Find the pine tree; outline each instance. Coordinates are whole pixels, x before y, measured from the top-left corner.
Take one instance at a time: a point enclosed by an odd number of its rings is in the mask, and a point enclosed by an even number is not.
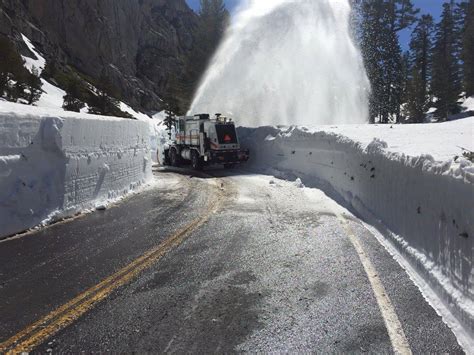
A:
[[[466,92],[466,96],[474,96],[474,0],[470,0],[465,7],[465,15],[462,42],[463,75],[464,91]]]
[[[229,14],[225,7],[224,0],[200,0],[200,10],[198,14],[198,22],[194,32],[194,47],[186,61],[186,67],[183,75],[175,81],[180,84],[171,87],[171,90],[179,91],[178,104],[179,102],[179,112],[185,112],[189,106],[192,97],[199,84],[201,77],[204,73],[220,42],[229,23]]]
[[[176,119],[176,117],[174,113],[170,107],[168,106],[165,111],[166,117],[164,120],[165,126],[167,127],[169,139],[173,138],[172,137],[172,127],[174,126]]]
[[[406,103],[408,99],[408,88],[410,77],[410,67],[409,58],[410,54],[409,51],[405,51],[402,55],[402,62],[401,60],[402,68],[401,74],[402,76],[402,88],[401,101],[402,103]],[[406,110],[406,105],[402,105],[403,110],[401,113],[401,117],[402,115],[405,119],[407,117]]]
[[[449,3],[443,4],[443,10],[440,23],[436,27],[435,44],[433,50],[432,82],[431,85],[433,94],[436,99],[435,105],[437,109],[435,114],[438,119],[445,120],[451,115],[459,112],[458,100],[462,90],[460,73],[459,40],[460,32],[457,27],[455,8],[455,4],[453,0]]]
[[[384,28],[383,34],[384,38],[381,48],[383,65],[382,77],[383,83],[383,91],[381,99],[380,123],[388,123],[391,117],[395,117],[398,123],[400,115],[400,107],[402,103],[403,85],[404,87],[402,71],[402,55],[397,33],[389,28]]]
[[[26,70],[23,65],[23,61],[12,42],[6,37],[0,34],[0,97],[6,97],[12,101],[16,101],[20,96],[23,91],[24,84],[20,77],[26,75]],[[11,81],[16,81],[16,84],[12,84]]]
[[[63,109],[68,111],[79,112],[86,105],[81,101],[82,93],[82,83],[79,79],[72,75],[68,79],[66,90],[66,94],[63,98]]]
[[[225,6],[224,0],[201,0],[200,5],[198,34],[200,41],[200,45],[203,50],[212,55],[216,49],[228,24],[229,18],[229,14]]]
[[[166,103],[167,110],[168,109],[176,114],[181,115],[186,113],[188,107],[183,107],[182,102],[182,97],[185,90],[184,86],[178,79],[177,75],[173,72],[168,79],[167,90],[163,97],[163,98]]]
[[[33,66],[32,73],[28,73],[27,77],[25,82],[26,86],[25,98],[28,104],[31,105],[40,99],[42,92],[41,88],[42,84],[39,73],[38,69]]]
[[[382,59],[378,44],[382,41],[381,36],[383,26],[381,22],[383,11],[382,2],[364,1],[359,4],[360,20],[359,33],[363,57],[367,74],[371,84],[371,94],[369,100],[369,118],[371,123],[374,123],[376,118],[380,116],[380,108],[382,104],[381,97],[383,91],[382,70]]]
[[[101,115],[110,116],[118,115],[120,111],[118,106],[119,104],[118,100],[108,94],[116,94],[116,91],[108,77],[104,75],[101,75],[95,91],[94,95],[92,95],[91,106],[89,109],[90,113]]]
[[[409,115],[412,121],[419,123],[423,122],[429,101],[429,83],[431,72],[431,63],[432,35],[434,27],[433,18],[429,15],[423,15],[419,21],[412,34],[410,45],[410,56],[409,60],[410,72],[410,76],[408,86],[407,103]]]
[[[398,37],[398,32],[412,25],[415,20],[418,11],[414,7],[411,0],[362,0],[359,6],[361,12],[360,37],[364,61],[372,89],[370,100],[370,121],[374,122],[378,118],[380,122],[386,123],[393,117],[400,121],[400,108],[404,91],[403,59]]]

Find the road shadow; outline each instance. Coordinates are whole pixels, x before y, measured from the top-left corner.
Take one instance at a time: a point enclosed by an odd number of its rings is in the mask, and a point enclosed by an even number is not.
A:
[[[202,170],[195,170],[189,167],[178,167],[164,166],[155,165],[153,168],[153,172],[164,173],[172,173],[181,175],[186,176],[192,178],[210,179],[231,177],[236,176],[244,176],[242,175],[250,176],[255,174],[249,171],[244,170],[243,167],[241,168],[226,169],[222,167],[207,167]]]

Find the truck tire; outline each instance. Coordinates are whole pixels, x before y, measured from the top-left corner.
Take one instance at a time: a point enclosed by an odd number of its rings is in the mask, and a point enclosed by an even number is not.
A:
[[[170,160],[171,166],[178,167],[179,167],[180,163],[179,155],[178,154],[176,149],[175,148],[171,148],[173,149],[170,149]]]
[[[192,168],[195,170],[200,170],[202,169],[202,165],[200,157],[196,150],[192,150],[191,154],[191,158]]]
[[[166,166],[170,166],[171,164],[170,165],[170,160],[169,149],[165,149],[167,150],[164,150],[164,155],[163,153],[164,158],[163,158],[164,160],[163,165]]]

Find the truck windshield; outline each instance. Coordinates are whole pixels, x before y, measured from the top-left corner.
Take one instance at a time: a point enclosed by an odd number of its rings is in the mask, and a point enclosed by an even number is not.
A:
[[[237,144],[237,137],[235,127],[234,125],[217,125],[215,126],[219,144]]]

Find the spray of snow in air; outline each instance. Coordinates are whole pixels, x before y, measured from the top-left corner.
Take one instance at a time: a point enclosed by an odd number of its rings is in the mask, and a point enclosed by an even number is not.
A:
[[[347,123],[364,123],[367,118],[367,97],[369,85],[360,53],[352,41],[349,24],[351,8],[347,0],[248,0],[241,5],[221,45],[211,63],[199,87],[188,114],[207,112],[212,113],[219,112],[236,119],[240,125],[252,126],[269,125],[305,125]]]

